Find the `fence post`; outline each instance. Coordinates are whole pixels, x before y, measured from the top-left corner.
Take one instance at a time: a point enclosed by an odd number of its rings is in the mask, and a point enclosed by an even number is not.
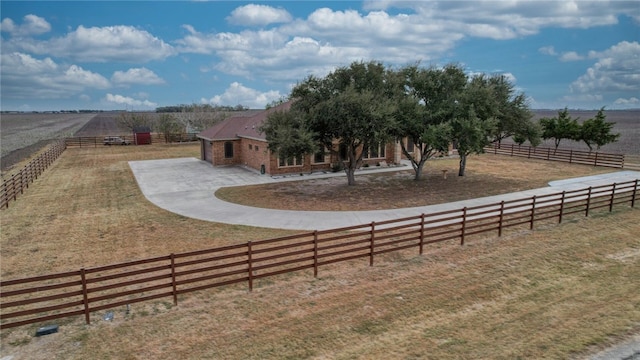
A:
[[[612,212],[613,205],[614,201],[614,199],[616,188],[616,184],[614,181],[611,194],[609,207],[609,211]]]
[[[598,162],[598,152],[596,152],[595,155],[594,166],[597,166]]]
[[[466,220],[467,211],[467,207],[464,207],[463,210],[462,220],[461,227],[461,246],[464,245],[465,236]]]
[[[15,174],[12,178],[13,197],[13,200],[16,201],[17,197],[17,195],[15,183],[15,179],[16,175]]]
[[[318,231],[316,229],[313,234],[313,239],[314,249],[313,247],[314,255],[314,259],[313,257],[314,265],[314,278],[318,278],[318,234],[317,236]]]
[[[85,274],[85,270],[83,267],[80,271],[82,286],[83,297],[84,311],[86,324],[90,324],[90,316],[88,300],[88,294],[86,278]]]
[[[170,253],[171,269],[172,284],[173,298],[174,304],[176,307],[178,303],[177,300],[177,293],[176,282],[175,261],[175,257],[174,253]]]
[[[421,215],[420,238],[419,249],[419,254],[422,255],[423,253],[424,237],[425,219],[425,215],[423,212]]]
[[[504,211],[504,199],[501,203],[499,219],[499,223],[498,236],[500,237],[502,234],[503,221]]]
[[[510,156],[513,156],[514,152],[514,147],[512,143],[511,146],[511,152]]]
[[[247,244],[247,248],[248,248],[247,252],[248,258],[248,275],[249,291],[252,291],[253,287],[253,281],[252,260],[252,242],[248,240]]]
[[[372,266],[373,266],[374,262],[374,248],[375,228],[375,222],[371,222],[370,227],[371,227],[370,246],[370,258],[369,265]]]
[[[591,196],[592,189],[591,185],[588,189],[587,201],[586,205],[585,216],[588,216],[589,212]]]
[[[565,201],[565,197],[566,191],[563,190],[561,200],[559,214],[559,222],[557,223],[561,223],[562,222],[563,210]]]
[[[532,198],[531,216],[530,223],[530,230],[533,230],[534,225],[535,213],[536,200],[536,196],[535,194]]]
[[[632,196],[631,205],[632,209],[633,208],[635,203],[635,199],[637,191],[638,185],[638,179],[635,180]],[[8,205],[7,206],[8,208]]]

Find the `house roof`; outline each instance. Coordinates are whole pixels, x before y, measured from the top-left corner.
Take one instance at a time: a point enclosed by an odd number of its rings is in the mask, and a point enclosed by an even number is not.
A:
[[[270,114],[277,111],[285,111],[289,109],[291,105],[291,100],[275,107],[255,113],[251,115],[238,115],[230,117],[199,133],[196,137],[211,141],[229,140],[243,138],[249,138],[262,140],[266,140],[265,135],[258,131],[259,128]]]
[[[137,126],[133,128],[133,132],[136,133],[149,133],[151,132],[151,128],[148,126]]]

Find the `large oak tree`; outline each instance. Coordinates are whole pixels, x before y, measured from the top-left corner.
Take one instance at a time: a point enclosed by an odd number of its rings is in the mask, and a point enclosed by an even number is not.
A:
[[[266,135],[270,150],[278,154],[299,155],[325,149],[338,153],[342,148],[345,156],[344,167],[349,185],[355,185],[355,171],[361,166],[364,153],[363,149],[387,143],[391,138],[395,120],[393,116],[395,106],[390,96],[391,92],[389,78],[390,74],[380,62],[354,62],[350,66],[338,68],[323,78],[311,76],[295,86],[290,96],[293,101],[289,115],[277,115],[269,116],[262,128]],[[293,142],[283,135],[275,136],[286,132]],[[289,117],[286,121],[282,120],[282,116]]]

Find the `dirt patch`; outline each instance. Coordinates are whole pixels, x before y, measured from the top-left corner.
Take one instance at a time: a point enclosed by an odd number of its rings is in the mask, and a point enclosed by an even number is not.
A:
[[[549,181],[574,177],[591,175],[613,171],[612,169],[539,160],[530,160],[489,154],[478,156],[472,156],[468,162],[466,175],[462,177],[458,176],[458,159],[434,160],[430,161],[421,180],[415,181],[413,170],[358,176],[356,186],[348,186],[344,177],[290,182],[284,182],[261,185],[224,188],[217,191],[216,196],[224,200],[245,205],[267,208],[294,210],[324,210],[339,211],[387,209],[423,206],[519,191],[547,186]],[[446,180],[443,175],[443,170],[447,171]]]

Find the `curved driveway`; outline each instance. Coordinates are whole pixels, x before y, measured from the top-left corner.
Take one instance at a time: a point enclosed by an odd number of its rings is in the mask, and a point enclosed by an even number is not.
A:
[[[163,209],[188,217],[208,221],[250,226],[298,230],[323,230],[407,217],[447,210],[459,209],[478,205],[559,192],[568,190],[640,179],[640,171],[623,171],[574,179],[570,179],[551,182],[548,187],[494,196],[435,205],[398,209],[363,211],[293,211],[268,209],[245,206],[222,201],[214,196],[215,191],[221,187],[260,184],[282,181],[295,181],[303,179],[337,176],[344,176],[344,173],[333,173],[277,178],[258,174],[240,167],[213,167],[208,163],[195,158],[136,161],[128,162],[140,188],[147,199]],[[363,170],[358,173],[405,170],[409,167]]]

